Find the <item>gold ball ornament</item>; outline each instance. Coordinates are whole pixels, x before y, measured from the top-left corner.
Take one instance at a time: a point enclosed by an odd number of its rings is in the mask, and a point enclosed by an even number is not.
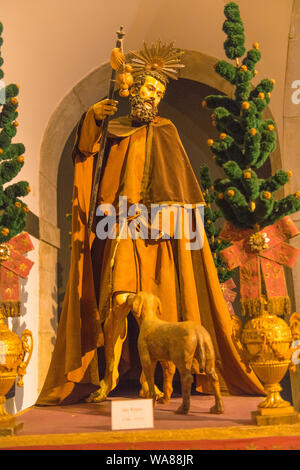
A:
[[[258,73],[258,70],[255,69],[254,71],[254,75],[255,77]]]
[[[122,97],[127,97],[129,96],[129,92],[128,88],[127,90],[122,90],[122,88],[119,92],[119,95]]]
[[[207,103],[206,100],[203,100],[201,104],[203,108],[207,107]]]
[[[244,174],[244,179],[251,179],[252,175],[250,171],[246,171]]]
[[[10,100],[13,105],[17,105],[18,103],[18,99],[16,97],[12,97],[11,100]]]
[[[218,196],[218,198],[222,200],[223,198],[224,200],[224,194],[223,193],[219,193]]]
[[[227,194],[229,197],[233,197],[235,195],[235,191],[233,190],[229,190],[228,189]]]
[[[257,131],[255,128],[251,128],[249,131],[249,132],[252,136],[256,135]]]
[[[28,194],[30,191],[31,193],[31,189],[29,185],[28,185],[26,189]]]
[[[252,212],[254,212],[256,207],[256,205],[254,201],[250,201],[249,205],[251,213]]]
[[[259,43],[258,42],[254,42],[253,44],[253,48],[257,50],[259,49]]]
[[[270,79],[271,84],[274,85],[275,85],[276,82],[275,79]]]
[[[28,213],[29,211],[28,205],[27,207],[26,205],[24,206],[23,207],[24,212]]]
[[[271,98],[271,93],[269,91],[267,94],[268,98]]]
[[[289,170],[286,172],[288,177],[291,178],[293,176],[293,172],[290,170]]]
[[[24,157],[25,156],[21,155],[17,157],[17,161],[20,163],[23,163],[24,161]]]
[[[300,191],[296,191],[295,195],[297,199],[300,199]]]
[[[220,139],[223,140],[227,137],[227,134],[225,133],[221,133],[219,136]]]
[[[271,199],[272,196],[270,192],[269,191],[265,191],[263,195],[264,198],[267,199]]]
[[[214,143],[214,140],[212,139],[208,139],[207,141],[207,145],[211,147]]]
[[[0,148],[0,154],[3,154],[3,150],[4,149]]]
[[[19,123],[17,121],[13,121],[12,124],[14,127],[18,127]]]
[[[263,100],[265,98],[265,94],[262,92],[261,91],[258,95],[258,98]]]
[[[242,105],[242,109],[244,110],[248,110],[250,107],[250,103],[248,102],[243,102]]]
[[[4,236],[8,236],[10,232],[10,230],[6,227],[5,227],[1,230],[1,234]]]
[[[0,261],[7,261],[9,258],[11,254],[11,252],[9,246],[6,244],[0,244]]]
[[[271,132],[272,131],[275,129],[274,125],[270,124],[269,123],[268,128]]]
[[[22,205],[18,200],[17,202],[16,200],[15,205],[17,208],[21,208],[22,206]]]
[[[240,68],[240,70],[244,71],[244,72],[248,71],[248,69],[246,65],[242,65]]]
[[[123,84],[127,84],[129,88],[133,83],[133,75],[132,77],[131,73],[120,73],[122,74],[118,74],[117,78],[117,82],[121,85]]]

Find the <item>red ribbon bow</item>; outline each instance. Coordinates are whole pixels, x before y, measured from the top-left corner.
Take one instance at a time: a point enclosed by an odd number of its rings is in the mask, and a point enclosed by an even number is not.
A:
[[[25,257],[24,254],[34,249],[34,247],[27,232],[24,232],[12,238],[9,242],[2,244],[8,247],[10,254],[9,258],[6,260],[1,262],[0,273],[0,287],[1,301],[4,302],[16,302],[20,300],[19,283],[19,277],[26,278],[28,275],[34,263]]]
[[[287,292],[283,266],[293,267],[298,257],[300,250],[286,243],[287,240],[299,234],[299,231],[290,217],[286,216],[275,223],[262,229],[259,233],[252,230],[242,230],[237,228],[226,222],[220,234],[220,238],[229,241],[233,244],[220,253],[230,270],[240,266],[240,289],[241,297],[250,299],[259,298],[261,294],[261,279],[260,268],[262,272],[268,298],[273,297],[282,297],[287,296]],[[260,244],[255,245],[255,241],[260,241]]]

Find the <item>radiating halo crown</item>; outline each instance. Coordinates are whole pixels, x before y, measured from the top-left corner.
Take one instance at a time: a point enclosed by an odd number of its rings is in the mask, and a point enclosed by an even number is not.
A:
[[[178,79],[178,75],[181,68],[186,67],[181,62],[181,57],[183,56],[184,52],[174,47],[174,42],[167,44],[163,44],[159,39],[156,43],[149,45],[144,42],[143,47],[140,51],[130,51],[129,56],[129,62],[132,67],[132,74],[136,77],[146,72],[155,72],[162,75],[168,82],[168,78]]]

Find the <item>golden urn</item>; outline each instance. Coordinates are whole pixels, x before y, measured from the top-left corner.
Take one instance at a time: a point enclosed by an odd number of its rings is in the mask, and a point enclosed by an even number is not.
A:
[[[15,417],[8,414],[4,406],[6,400],[5,396],[9,391],[15,382],[16,378],[19,377],[17,384],[19,386],[23,386],[23,377],[26,373],[27,366],[31,357],[33,345],[32,334],[29,330],[25,330],[22,334],[21,338],[15,333],[10,330],[6,324],[6,318],[9,316],[17,316],[15,310],[12,312],[10,308],[4,306],[0,308],[0,434],[12,434],[18,428]]]
[[[300,415],[296,412],[289,402],[283,399],[280,394],[282,388],[279,382],[281,381],[289,368],[292,370],[293,366],[291,362],[291,357],[294,351],[291,346],[295,335],[291,332],[296,329],[294,323],[298,320],[299,314],[292,314],[290,321],[290,326],[281,318],[274,314],[269,313],[267,309],[267,301],[262,300],[264,305],[263,312],[259,315],[249,319],[243,327],[240,321],[235,318],[236,326],[234,331],[236,336],[240,341],[243,347],[242,355],[245,363],[251,367],[263,384],[266,397],[258,406],[258,410],[252,414],[258,424],[292,424],[300,421]],[[239,324],[237,328],[237,321]]]

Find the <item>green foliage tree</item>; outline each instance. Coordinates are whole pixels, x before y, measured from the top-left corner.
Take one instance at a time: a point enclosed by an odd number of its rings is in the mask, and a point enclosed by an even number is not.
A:
[[[27,195],[30,190],[28,182],[22,181],[10,183],[18,174],[24,164],[24,156],[25,148],[22,143],[11,143],[17,132],[18,102],[17,96],[19,92],[19,87],[15,84],[10,84],[2,88],[1,93],[3,99],[1,103],[2,107],[0,114],[0,243],[7,242],[13,237],[22,232],[25,226],[28,207],[20,198]],[[0,22],[0,48],[3,43],[2,32],[4,27]],[[2,69],[0,69],[0,81],[4,76]],[[3,59],[0,54],[0,68],[3,64]]]
[[[227,36],[224,46],[226,56],[230,59],[235,61],[234,65],[226,60],[219,60],[215,67],[216,73],[234,86],[234,98],[226,95],[208,95],[201,105],[213,110],[212,119],[213,124],[219,132],[218,140],[208,139],[208,144],[212,152],[217,165],[223,168],[226,177],[214,180],[215,200],[225,219],[235,226],[243,229],[250,228],[259,229],[272,224],[284,216],[294,213],[300,209],[300,191],[277,200],[274,194],[291,178],[291,172],[282,170],[277,171],[274,175],[266,179],[259,178],[257,171],[264,164],[276,147],[276,125],[272,119],[264,119],[263,114],[270,101],[275,82],[273,79],[263,79],[256,86],[252,87],[251,82],[257,73],[255,67],[261,56],[258,43],[254,43],[252,48],[246,52],[245,45],[244,27],[241,19],[238,4],[231,2],[225,5],[224,11],[226,19],[223,25],[223,30]]]

